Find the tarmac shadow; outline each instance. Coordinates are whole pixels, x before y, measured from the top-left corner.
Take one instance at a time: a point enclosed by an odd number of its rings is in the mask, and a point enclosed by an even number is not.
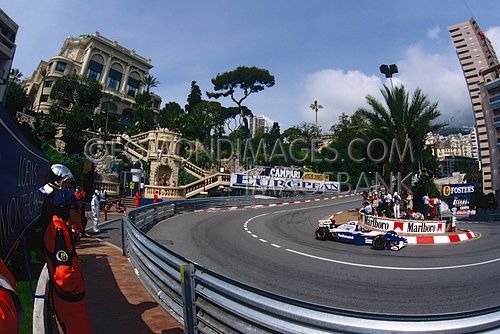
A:
[[[121,256],[121,252],[95,239],[83,239],[77,249],[85,281],[87,305],[87,309],[93,333],[183,333],[182,326],[175,321],[149,294],[138,279],[127,259]]]

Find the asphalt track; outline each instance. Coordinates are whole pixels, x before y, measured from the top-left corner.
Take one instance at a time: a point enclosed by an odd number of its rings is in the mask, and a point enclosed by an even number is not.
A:
[[[427,246],[419,245],[408,246],[400,251],[376,251],[367,246],[359,246],[328,241],[317,241],[313,236],[317,220],[331,213],[356,207],[361,200],[357,197],[276,207],[218,212],[201,212],[175,216],[160,223],[150,230],[148,234],[168,248],[205,267],[249,285],[285,296],[318,304],[358,311],[393,314],[436,314],[472,311],[500,305],[500,223],[460,223],[459,228],[469,228],[481,234],[480,239],[459,243]]]

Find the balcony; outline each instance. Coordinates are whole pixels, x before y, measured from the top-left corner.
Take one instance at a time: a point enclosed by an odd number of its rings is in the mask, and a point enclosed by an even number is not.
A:
[[[495,116],[493,122],[495,127],[498,128],[500,127],[500,116]]]
[[[500,79],[489,83],[484,86],[486,90],[489,90],[494,88],[500,86]]]
[[[497,101],[490,103],[490,108],[493,110],[500,109],[500,100],[498,101]]]

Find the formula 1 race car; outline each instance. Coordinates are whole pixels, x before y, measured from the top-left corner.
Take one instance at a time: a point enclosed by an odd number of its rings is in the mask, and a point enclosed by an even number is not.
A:
[[[321,240],[332,240],[359,245],[371,245],[374,250],[382,250],[386,249],[391,250],[399,250],[407,245],[407,239],[398,235],[396,232],[392,231],[385,232],[375,231],[370,231],[366,230],[355,221],[351,221],[345,224],[337,226],[330,220],[319,220],[317,228],[315,232],[316,239]]]

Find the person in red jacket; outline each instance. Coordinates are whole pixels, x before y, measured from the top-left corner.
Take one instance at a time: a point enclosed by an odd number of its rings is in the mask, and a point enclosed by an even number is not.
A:
[[[158,191],[155,191],[154,194],[153,202],[154,204],[158,203]]]
[[[90,325],[87,314],[87,307],[85,297],[85,289],[84,282],[75,248],[72,234],[68,226],[71,205],[74,204],[74,190],[69,186],[73,177],[68,168],[62,165],[57,164],[52,166],[49,176],[49,183],[39,190],[46,196],[42,205],[42,214],[41,218],[42,224],[44,251],[50,278],[49,287],[49,295],[59,323],[65,334],[86,334],[91,333]]]
[[[3,261],[0,258],[0,333],[18,333],[19,329],[18,327],[21,317],[21,306],[19,298],[17,294],[16,282]]]
[[[135,196],[136,208],[139,208],[140,206],[140,201],[142,197],[141,196],[139,192],[137,191],[136,190]]]
[[[83,236],[85,235],[85,231],[87,224],[88,220],[85,214],[85,198],[86,194],[84,190],[79,186],[77,186],[75,191],[74,194],[77,202],[76,204],[80,215],[80,219],[82,227],[82,230],[81,235]]]

